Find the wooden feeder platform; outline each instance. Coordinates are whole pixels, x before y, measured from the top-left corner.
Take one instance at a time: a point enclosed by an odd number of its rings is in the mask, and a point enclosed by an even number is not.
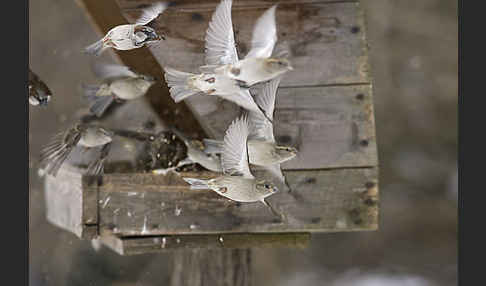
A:
[[[283,246],[290,247],[304,247],[309,243],[310,233],[321,232],[369,231],[378,229],[378,166],[371,82],[364,15],[359,1],[301,1],[281,0],[276,12],[278,43],[286,43],[290,48],[293,70],[284,76],[278,90],[274,122],[275,136],[278,143],[295,146],[299,151],[298,157],[283,164],[282,167],[293,192],[289,193],[281,192],[269,197],[268,201],[284,216],[279,220],[261,203],[237,204],[211,191],[191,190],[181,177],[211,178],[218,174],[206,172],[159,175],[148,173],[107,173],[100,179],[83,175],[74,168],[62,168],[57,177],[46,176],[45,185],[48,221],[86,239],[99,237],[104,244],[121,254],[133,254],[182,249],[242,248]],[[155,47],[116,52],[119,62],[137,71],[159,78],[165,85],[157,84],[149,90],[147,97],[153,109],[164,123],[175,126],[195,138],[207,137],[221,139],[228,125],[240,111],[234,104],[209,96],[196,96],[176,105],[170,97],[163,77],[163,67],[168,66],[185,72],[197,72],[199,66],[204,65],[204,37],[212,14],[219,0],[178,0],[157,19],[156,30],[166,35],[166,40]],[[154,1],[122,0],[76,0],[84,9],[101,35],[114,26],[131,22],[139,15],[140,8]],[[276,1],[250,0],[234,0],[232,15],[238,51],[244,55],[248,50],[255,19]]]

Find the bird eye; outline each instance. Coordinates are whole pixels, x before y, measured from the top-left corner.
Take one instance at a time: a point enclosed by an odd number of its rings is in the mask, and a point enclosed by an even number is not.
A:
[[[271,187],[267,184],[264,184],[264,186],[267,190],[268,189]]]

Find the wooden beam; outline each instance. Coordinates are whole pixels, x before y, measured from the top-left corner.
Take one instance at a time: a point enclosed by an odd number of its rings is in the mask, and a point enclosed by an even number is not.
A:
[[[284,171],[293,193],[280,192],[266,199],[274,208],[283,215],[283,220],[277,217],[261,203],[235,203],[209,190],[190,190],[188,184],[183,181],[181,177],[211,178],[218,175],[213,173],[183,173],[179,175],[171,173],[166,176],[160,176],[152,174],[105,174],[102,184],[91,186],[98,191],[99,229],[101,235],[137,236],[142,235],[196,234],[253,233],[311,232],[333,232],[359,230],[376,230],[378,222],[377,170],[373,168],[360,168],[356,169],[345,169],[294,171]],[[85,189],[92,193],[94,190]]]
[[[164,73],[162,68],[147,47],[127,51],[123,51],[113,50],[121,63],[141,73],[153,76],[161,82],[153,85],[147,93],[146,96],[159,117],[169,126],[175,126],[190,135],[197,138],[204,138],[206,135],[201,126],[192,113],[184,103],[174,103],[169,94],[169,91],[164,78]],[[85,10],[86,14],[90,16],[91,21],[98,31],[101,37],[114,27],[121,24],[127,24],[128,22],[122,15],[118,6],[114,0],[75,0]]]
[[[178,250],[203,249],[235,249],[258,248],[278,248],[282,247],[301,248],[307,247],[310,241],[310,233],[278,233],[276,234],[234,234],[212,235],[168,235],[146,236],[138,236],[122,237],[111,235],[105,235],[100,237],[102,243],[119,254],[122,255],[130,255],[159,252],[164,252]]]
[[[261,203],[235,203],[209,190],[191,190],[181,177],[211,178],[218,175],[212,172],[169,174],[165,176],[146,173],[105,174],[99,182],[87,184],[92,177],[78,175],[75,170],[63,167],[57,177],[46,175],[46,186],[48,217],[50,221],[81,236],[85,229],[96,226],[99,235],[134,236],[149,236],[195,234],[283,233],[308,232],[335,232],[365,230],[376,230],[378,226],[378,209],[377,170],[372,168],[290,171],[284,171],[293,193],[280,192],[266,199],[284,218],[279,218]]]

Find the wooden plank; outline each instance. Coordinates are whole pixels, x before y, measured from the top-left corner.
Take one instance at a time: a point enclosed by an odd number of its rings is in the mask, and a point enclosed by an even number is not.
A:
[[[82,173],[76,168],[65,164],[60,170],[56,177],[46,174],[44,183],[45,187],[46,217],[49,222],[63,229],[70,231],[79,237],[88,239],[96,236],[98,227],[97,190],[94,193],[89,191],[88,184],[84,183]]]
[[[277,234],[235,234],[213,235],[172,235],[121,237],[110,235],[101,236],[100,239],[102,243],[121,255],[131,255],[147,253],[165,252],[176,250],[201,249],[243,249],[251,247],[254,248],[275,248],[280,247],[303,248],[307,247],[310,241],[310,233],[279,233]]]
[[[359,85],[357,86],[314,87],[294,88],[279,88],[277,95],[274,125],[274,134],[278,143],[297,147],[299,151],[299,156],[283,164],[282,168],[287,170],[294,169],[314,169],[377,166],[377,155],[371,85]],[[214,138],[222,139],[229,123],[240,113],[240,108],[227,101],[221,101],[210,96],[199,96],[192,101],[198,108],[195,113],[207,128],[209,134]]]
[[[103,184],[99,186],[99,229],[101,235],[135,236],[141,235],[196,234],[304,232],[330,232],[360,230],[377,230],[378,195],[377,188],[377,170],[373,168],[286,171],[285,174],[292,189],[292,194],[282,192],[267,198],[273,207],[284,216],[283,220],[278,219],[267,207],[260,203],[236,203],[216,194],[212,191],[189,190],[175,174],[166,177],[149,174],[108,174],[103,177]],[[213,173],[201,173],[199,177],[212,177]],[[187,177],[196,174],[182,174]]]
[[[114,51],[121,63],[141,73],[150,75],[159,80],[162,84],[156,84],[151,87],[146,95],[151,105],[162,120],[168,125],[175,126],[191,135],[201,138],[205,136],[205,133],[196,119],[184,103],[176,104],[170,97],[168,89],[164,79],[163,70],[147,47],[137,49],[128,51]],[[105,34],[112,28],[117,25],[129,23],[121,14],[118,6],[114,0],[106,0],[102,1],[96,0],[75,0],[79,5],[84,8],[94,25],[99,30],[100,37]]]
[[[299,3],[281,3],[278,7],[276,14],[277,20],[278,44],[288,43],[291,54],[290,58],[295,69],[287,74],[282,81],[281,86],[300,86],[363,83],[367,83],[371,81],[369,73],[368,58],[364,28],[364,16],[358,3],[351,2],[313,3]],[[196,7],[189,9],[183,9],[177,6],[171,7],[156,20],[156,26],[158,31],[166,35],[167,40],[151,50],[158,62],[163,66],[168,66],[188,72],[197,72],[199,67],[204,64],[204,41],[205,33],[214,10],[213,3],[210,8],[204,5],[199,1]],[[254,22],[248,19],[257,19],[271,3],[257,6],[235,5],[232,11],[235,38],[240,56],[245,55],[249,49]],[[140,7],[146,1],[120,1],[121,6],[132,9],[124,10],[124,14],[130,21],[134,21],[141,12],[132,8]]]

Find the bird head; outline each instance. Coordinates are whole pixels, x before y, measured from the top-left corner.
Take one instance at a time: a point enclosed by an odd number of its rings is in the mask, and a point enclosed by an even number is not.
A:
[[[283,160],[281,161],[286,161],[291,159],[295,157],[296,156],[298,151],[297,150],[296,148],[288,146],[277,146],[276,148],[276,152],[278,156]]]
[[[293,70],[293,68],[289,60],[285,58],[268,58],[266,61],[267,65],[272,72],[280,74],[288,71]]]
[[[271,183],[267,181],[260,181],[256,183],[256,186],[257,190],[261,192],[266,197],[277,192],[278,192],[278,188],[274,185]]]
[[[158,35],[156,31],[152,28],[147,26],[137,26],[135,29],[135,33],[136,37],[140,39],[140,43],[145,44],[155,42],[157,42],[161,40],[165,40],[165,37]]]

